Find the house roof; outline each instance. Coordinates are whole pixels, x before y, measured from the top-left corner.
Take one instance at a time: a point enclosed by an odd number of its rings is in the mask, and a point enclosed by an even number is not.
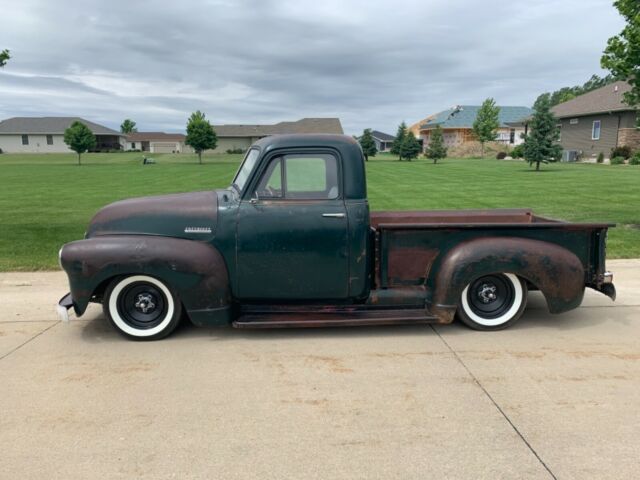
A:
[[[0,134],[63,134],[66,129],[69,128],[74,121],[79,121],[85,124],[95,135],[111,135],[124,136],[119,132],[79,117],[13,117],[0,122]]]
[[[373,137],[381,141],[386,141],[384,142],[392,141],[396,138],[395,137],[391,135],[375,130],[371,131]]]
[[[213,125],[214,129],[218,137],[261,137],[278,134],[309,133],[344,134],[339,118],[304,118],[297,121],[282,122],[271,125],[259,125],[255,124],[247,125]]]
[[[472,128],[480,106],[468,106],[459,106],[437,113],[419,127],[422,129],[428,129],[435,128],[438,124],[443,128]],[[501,127],[506,127],[512,124],[517,123],[529,116],[532,112],[531,108],[520,106],[500,106],[499,121]]]
[[[159,132],[133,132],[127,135],[127,141],[133,142],[142,141],[184,141],[186,137],[182,134]]]
[[[552,111],[556,117],[560,118],[573,117],[598,113],[615,111],[636,110],[623,102],[623,94],[631,90],[631,86],[627,83],[623,81],[618,81],[579,96],[571,100],[564,102],[553,107]]]

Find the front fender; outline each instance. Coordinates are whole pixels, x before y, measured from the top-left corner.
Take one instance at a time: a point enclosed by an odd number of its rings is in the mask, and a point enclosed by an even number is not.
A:
[[[449,251],[442,260],[438,268],[431,269],[435,274],[428,279],[429,285],[434,289],[430,310],[444,322],[452,321],[462,291],[473,280],[483,275],[502,272],[515,274],[527,280],[537,287],[544,294],[550,313],[559,313],[578,307],[582,301],[585,287],[585,273],[582,263],[575,254],[560,246],[543,241],[512,237],[493,237],[474,240],[460,244]]]
[[[60,252],[60,263],[69,278],[75,313],[79,316],[83,314],[96,289],[106,281],[119,275],[144,274],[159,278],[175,289],[188,312],[199,317],[199,313],[228,310],[231,303],[231,297],[227,267],[221,254],[209,244],[196,241],[168,237],[135,235],[118,235],[116,236],[99,236],[66,244]]]

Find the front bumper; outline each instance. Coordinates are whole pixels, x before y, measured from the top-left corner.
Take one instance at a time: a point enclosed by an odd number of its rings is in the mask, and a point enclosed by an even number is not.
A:
[[[599,279],[597,290],[607,296],[612,300],[615,301],[616,297],[616,291],[615,287],[613,283],[613,273],[607,270]]]
[[[71,293],[68,293],[60,299],[57,305],[56,310],[59,317],[63,322],[69,322],[69,317],[68,310],[74,306],[72,297]]]

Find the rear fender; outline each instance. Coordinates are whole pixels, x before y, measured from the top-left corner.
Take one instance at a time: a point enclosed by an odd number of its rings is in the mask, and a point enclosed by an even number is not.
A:
[[[544,294],[550,313],[560,313],[578,307],[582,301],[585,287],[585,273],[582,263],[575,254],[560,246],[543,241],[512,237],[493,237],[474,240],[460,244],[449,251],[444,257],[437,268],[432,269],[433,274],[428,280],[428,284],[434,289],[430,309],[443,322],[449,322],[453,319],[461,293],[470,282],[481,276],[494,273],[513,273],[535,285]]]
[[[231,300],[228,271],[223,258],[217,249],[206,243],[195,241],[168,237],[133,235],[120,235],[116,236],[101,236],[69,243],[61,249],[60,262],[69,277],[74,309],[78,317],[84,313],[97,288],[111,278],[123,275],[138,274],[146,274],[163,280],[176,291],[193,320],[197,323],[197,318],[208,318],[208,313],[225,312],[227,317],[230,310]]]

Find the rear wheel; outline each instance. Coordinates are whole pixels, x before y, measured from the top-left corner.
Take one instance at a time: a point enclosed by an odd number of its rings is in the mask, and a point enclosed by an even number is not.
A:
[[[527,285],[514,274],[506,273],[500,273],[483,276],[469,283],[462,292],[457,312],[460,320],[473,329],[487,331],[504,329],[515,323],[521,316],[526,306],[527,294]]]
[[[133,275],[117,278],[108,286],[103,299],[103,309],[105,314],[115,328],[126,337],[139,340],[153,340],[162,338],[168,335],[175,329],[179,322],[181,314],[181,303],[171,288],[163,282],[153,277],[145,275]]]

